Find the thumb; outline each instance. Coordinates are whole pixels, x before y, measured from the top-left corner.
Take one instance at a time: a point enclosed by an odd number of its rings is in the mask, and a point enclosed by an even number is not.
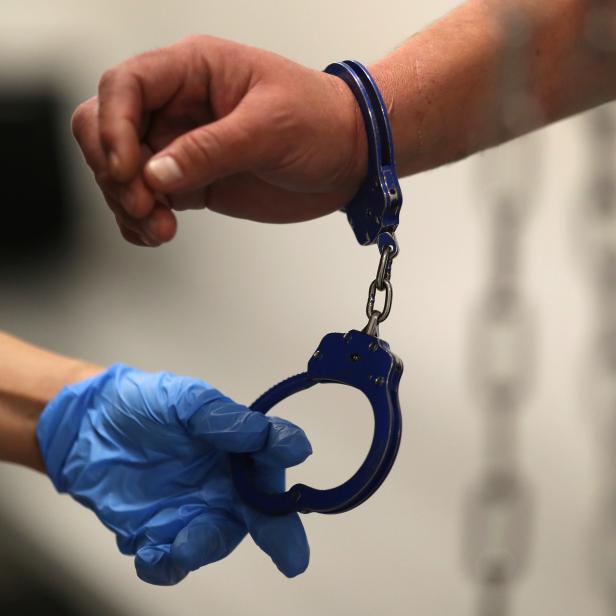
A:
[[[266,134],[265,122],[267,118],[265,109],[260,113],[249,106],[245,100],[230,114],[216,121],[199,127],[177,138],[148,162],[145,168],[146,181],[154,191],[165,193],[177,193],[191,191],[204,187],[218,179],[234,174],[251,170],[262,164],[267,150],[273,142],[273,137]]]

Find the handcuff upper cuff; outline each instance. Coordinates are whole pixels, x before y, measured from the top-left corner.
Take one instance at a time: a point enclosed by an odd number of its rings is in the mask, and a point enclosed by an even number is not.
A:
[[[392,263],[399,251],[395,235],[402,203],[402,194],[396,174],[392,136],[385,104],[376,84],[366,68],[359,62],[349,60],[330,65],[324,71],[342,79],[352,91],[360,107],[366,130],[368,145],[368,170],[366,180],[352,201],[343,209],[359,243],[363,245],[378,244],[380,259],[376,277],[370,286],[366,311],[369,321],[362,331],[352,330],[346,334],[332,333],[326,335],[309,361],[307,371],[288,378],[266,392],[251,405],[251,409],[265,414],[275,405],[292,395],[320,383],[336,383],[360,389],[370,401],[374,417],[374,432],[370,449],[363,463],[354,475],[338,487],[322,490],[298,483],[284,493],[267,493],[260,490],[254,480],[255,469],[249,455],[235,454],[230,457],[234,484],[241,498],[249,505],[267,514],[276,515],[298,512],[340,513],[356,507],[376,492],[391,470],[399,448],[402,425],[398,388],[404,365],[391,351],[388,344],[379,338],[379,325],[389,316],[394,292],[390,281]],[[375,309],[377,291],[385,293],[383,309]]]

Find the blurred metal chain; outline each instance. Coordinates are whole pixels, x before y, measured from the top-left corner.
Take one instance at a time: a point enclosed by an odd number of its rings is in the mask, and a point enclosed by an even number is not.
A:
[[[466,513],[465,538],[465,559],[470,574],[479,587],[479,606],[477,612],[480,616],[503,616],[509,613],[509,599],[512,585],[522,572],[529,552],[531,503],[529,491],[518,470],[517,432],[518,414],[529,388],[532,369],[532,326],[530,313],[521,297],[517,273],[519,259],[520,235],[525,205],[508,199],[494,202],[491,212],[492,269],[482,303],[471,330],[471,374],[483,413],[485,446],[484,469],[478,485],[472,491]]]
[[[616,614],[616,449],[614,445],[616,434],[616,117],[616,106],[611,105],[600,108],[589,115],[588,123],[589,151],[589,180],[580,211],[581,218],[576,226],[576,239],[581,243],[583,260],[589,284],[594,314],[591,344],[591,358],[588,365],[586,398],[593,413],[599,456],[600,477],[596,517],[592,546],[592,558],[595,576],[604,599],[605,614]],[[614,0],[593,0],[593,7],[586,22],[586,39],[593,53],[602,56],[616,52],[616,42],[613,35],[614,23]]]
[[[489,269],[484,293],[471,327],[471,378],[483,415],[485,452],[482,471],[478,483],[471,491],[465,512],[464,555],[467,570],[478,588],[477,615],[482,616],[504,616],[511,613],[511,589],[524,570],[529,555],[531,532],[531,493],[519,470],[517,442],[519,412],[529,391],[533,369],[533,331],[531,314],[523,297],[519,273],[524,227],[529,215],[532,194],[536,186],[536,151],[528,140],[517,141],[484,156],[481,179],[482,204],[487,228]],[[514,124],[529,122],[538,109],[526,94],[525,66],[531,34],[517,15],[511,13],[505,25],[509,43],[502,65],[503,129],[515,128]]]
[[[616,108],[607,105],[589,115],[589,135],[591,146],[591,163],[590,180],[581,212],[582,218],[576,228],[583,247],[582,254],[593,301],[594,319],[591,347],[591,359],[588,366],[587,396],[595,421],[599,454],[600,472],[599,496],[592,554],[596,577],[605,600],[605,614],[616,614],[616,449],[614,445],[616,434],[616,175]]]

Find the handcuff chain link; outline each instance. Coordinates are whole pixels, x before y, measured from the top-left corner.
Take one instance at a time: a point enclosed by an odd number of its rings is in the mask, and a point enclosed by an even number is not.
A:
[[[389,244],[385,246],[382,252],[377,271],[377,275],[375,281],[377,290],[382,291],[386,290],[386,283],[390,281],[391,275],[391,270],[393,259],[394,248]]]
[[[365,333],[378,337],[378,325],[387,319],[391,311],[393,300],[393,288],[391,282],[391,276],[392,264],[399,251],[398,244],[392,232],[390,235],[392,243],[388,243],[383,245],[375,279],[370,284],[366,309],[366,315],[369,321],[364,330]],[[385,293],[384,301],[382,309],[375,309],[377,291]]]

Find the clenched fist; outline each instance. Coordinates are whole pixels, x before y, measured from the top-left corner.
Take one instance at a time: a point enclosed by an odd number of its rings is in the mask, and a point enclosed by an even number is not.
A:
[[[350,90],[339,78],[307,68],[275,54],[209,36],[195,36],[168,47],[136,56],[107,71],[100,80],[98,96],[80,105],[71,120],[74,134],[124,237],[133,244],[154,246],[173,238],[176,228],[175,210],[207,207],[223,214],[266,222],[290,222],[311,219],[341,208],[353,197],[362,182],[367,162],[366,138],[361,113]]]

